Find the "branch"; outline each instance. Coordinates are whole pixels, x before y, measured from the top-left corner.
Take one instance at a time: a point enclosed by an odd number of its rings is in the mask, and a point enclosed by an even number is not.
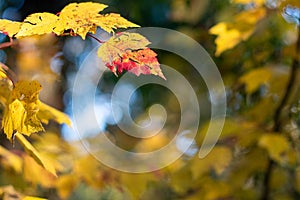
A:
[[[298,30],[298,36],[296,46],[296,53],[293,59],[293,60],[290,72],[290,77],[284,93],[283,97],[275,111],[273,119],[274,121],[273,132],[278,132],[282,129],[282,125],[281,116],[292,94],[292,90],[294,85],[296,84],[297,72],[299,65],[300,44],[300,30],[299,26],[297,26]],[[267,169],[263,182],[263,193],[261,199],[262,200],[268,200],[270,197],[270,184],[271,174],[276,163],[271,159],[269,158]]]

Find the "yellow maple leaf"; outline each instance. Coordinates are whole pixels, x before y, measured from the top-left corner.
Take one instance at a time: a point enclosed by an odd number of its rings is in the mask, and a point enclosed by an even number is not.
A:
[[[16,35],[17,38],[22,37],[37,35],[48,34],[46,33],[51,33],[55,30],[54,29],[58,27],[60,22],[58,20],[58,16],[55,15],[50,13],[45,12],[43,13],[35,13],[28,16],[24,21],[19,31]]]
[[[4,115],[2,123],[2,126],[6,135],[8,139],[12,140],[13,134],[14,132],[18,132],[29,136],[33,133],[44,131],[44,129],[41,123],[42,122],[47,124],[50,119],[51,119],[59,123],[65,123],[70,125],[70,121],[66,115],[55,109],[42,103],[38,98],[40,92],[42,88],[38,81],[19,81],[15,86],[11,93],[6,107],[4,111]]]
[[[23,23],[17,22],[16,22],[4,19],[0,19],[0,32],[9,36],[9,37],[13,37],[16,33],[17,34],[20,29],[20,28],[22,24]]]
[[[68,30],[70,29],[75,32],[73,33],[80,35],[84,40],[88,32],[95,33],[96,29],[96,28],[95,24],[90,20],[94,18],[97,14],[108,6],[103,4],[90,2],[85,2],[83,3],[72,3],[63,8],[59,16],[59,20],[64,30]]]
[[[232,48],[242,41],[247,39],[253,32],[253,30],[250,30],[246,32],[241,32],[237,29],[234,28],[230,29],[228,28],[228,24],[222,22],[212,27],[209,31],[211,34],[218,35],[218,36],[215,41],[217,48],[215,55],[218,56],[223,52]]]
[[[97,15],[94,19],[90,20],[95,23],[98,27],[99,26],[105,31],[109,33],[113,33],[114,31],[113,29],[123,28],[134,27],[140,27],[140,26],[129,21],[122,17],[118,14],[112,13],[104,15]]]
[[[260,8],[244,11],[236,15],[233,22],[221,22],[212,27],[209,31],[210,34],[218,35],[215,41],[217,47],[215,54],[217,56],[218,56],[225,51],[231,49],[241,42],[247,40],[254,32],[256,23],[260,20],[266,15],[266,11],[265,8],[262,8],[258,7]]]
[[[225,51],[231,49],[241,42],[246,40],[254,33],[256,26],[255,28],[256,23],[266,16],[266,9],[261,7],[257,7],[259,8],[243,11],[235,16],[233,22],[221,22],[209,29],[209,33],[214,35],[218,35],[215,41],[217,48],[215,55],[218,56]]]
[[[42,87],[37,81],[19,81],[15,86],[13,90],[10,95],[10,98],[8,102],[8,106],[5,108],[4,115],[2,123],[2,127],[4,128],[4,133],[6,134],[7,138],[11,140],[13,136],[14,131],[17,131],[21,133],[29,136],[30,134],[35,132],[44,131],[44,129],[40,121],[37,117],[38,107],[37,102],[39,93]]]
[[[68,116],[67,115],[52,107],[47,105],[40,101],[38,101],[39,107],[38,117],[44,124],[48,124],[49,120],[53,120],[60,124],[62,124],[64,123],[68,125],[71,125],[71,122]]]

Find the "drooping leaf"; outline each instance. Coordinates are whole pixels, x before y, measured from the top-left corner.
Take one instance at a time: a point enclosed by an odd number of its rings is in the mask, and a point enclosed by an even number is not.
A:
[[[124,70],[135,74],[138,76],[141,74],[152,74],[157,75],[165,79],[165,78],[160,68],[160,64],[158,62],[156,57],[156,53],[147,47],[150,43],[146,38],[139,34],[135,33],[123,33],[112,37],[98,49],[98,56],[102,58],[103,61],[110,70],[115,74],[120,73]]]
[[[17,22],[16,22],[4,19],[0,19],[0,32],[4,34],[10,36],[8,37],[12,37],[16,34],[17,34],[20,29],[20,28],[22,24],[23,23]]]
[[[111,13],[109,14],[102,15],[98,15],[93,19],[91,20],[95,25],[99,26],[104,30],[109,33],[113,33],[114,31],[113,29],[123,28],[134,27],[140,27],[140,26],[133,23],[120,16],[119,14]]]
[[[21,134],[17,132],[15,135],[15,136],[23,147],[28,154],[42,167],[50,173],[55,176],[56,176],[56,171],[54,166],[48,159],[43,156],[32,146],[30,142],[27,141],[25,137]]]
[[[13,135],[14,131],[30,136],[33,133],[41,131],[45,131],[40,121],[37,117],[38,109],[39,111],[38,102],[38,96],[41,89],[41,85],[36,81],[19,81],[15,86],[15,87],[11,93],[10,98],[8,102],[8,106],[5,108],[4,115],[2,123],[2,127],[4,128],[4,132],[8,139],[12,140]]]
[[[63,113],[41,102],[38,98],[40,91],[42,87],[38,81],[19,81],[15,86],[11,92],[10,96],[4,111],[4,115],[2,123],[2,126],[6,135],[8,139],[13,140],[13,133],[16,132],[29,136],[33,133],[44,131],[42,124],[42,122],[47,124],[50,119],[55,121],[61,124],[64,123],[70,125],[70,121],[68,117]]]
[[[60,25],[59,26],[58,16],[55,15],[50,13],[45,12],[43,13],[35,13],[28,16],[23,22],[19,31],[16,35],[17,38],[22,37],[37,35],[41,35],[53,32],[55,28],[59,27]]]

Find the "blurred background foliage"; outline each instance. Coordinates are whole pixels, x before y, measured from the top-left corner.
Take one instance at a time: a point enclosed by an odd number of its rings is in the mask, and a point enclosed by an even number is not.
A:
[[[227,97],[227,116],[222,134],[216,146],[206,158],[199,159],[196,152],[201,145],[207,128],[210,115],[208,93],[204,82],[189,63],[178,56],[162,51],[157,50],[159,61],[179,71],[190,82],[198,96],[201,113],[201,121],[194,146],[178,160],[166,168],[151,173],[141,174],[122,173],[104,166],[87,153],[78,140],[77,134],[69,127],[50,124],[47,128],[47,132],[31,137],[32,144],[55,166],[59,177],[55,177],[37,164],[31,157],[25,154],[18,143],[10,144],[1,133],[0,144],[0,199],[17,199],[22,194],[44,197],[50,199],[139,199],[143,200],[154,199],[160,200],[175,199],[190,200],[251,199],[276,199],[285,200],[300,199],[300,158],[299,131],[300,121],[299,70],[298,28],[300,16],[300,4],[298,0],[162,0],[144,1],[122,0],[103,0],[98,2],[110,5],[106,12],[116,12],[128,19],[142,26],[162,27],[177,30],[195,39],[206,49],[217,65],[226,87]],[[55,107],[63,110],[71,115],[71,99],[74,76],[84,59],[95,46],[95,42],[89,39],[83,41],[78,37],[57,38],[53,34],[19,40],[13,48],[0,50],[0,61],[7,64],[17,74],[19,79],[37,79],[43,84],[41,99]],[[99,91],[95,112],[100,121],[90,124],[89,115],[95,110],[92,104],[82,100],[82,122],[86,129],[86,137],[95,136],[100,132],[106,132],[118,146],[129,151],[149,152],[164,146],[172,139],[180,119],[180,108],[175,96],[165,88],[155,85],[147,85],[137,90],[131,102],[131,115],[140,123],[148,119],[144,114],[152,104],[159,103],[165,106],[168,113],[168,120],[161,134],[148,139],[138,139],[127,136],[115,125],[116,121],[112,120],[111,109],[109,104],[111,92],[118,79],[111,72],[106,72],[98,85]],[[0,0],[0,9],[2,18],[20,21],[30,14],[36,12],[48,12],[57,13],[71,1],[63,0]],[[97,84],[97,76],[90,80],[82,83],[82,91],[87,91],[92,85]],[[109,37],[99,29],[98,37]],[[4,35],[0,35],[0,41],[4,42],[8,40]],[[287,89],[289,82],[291,87]]]

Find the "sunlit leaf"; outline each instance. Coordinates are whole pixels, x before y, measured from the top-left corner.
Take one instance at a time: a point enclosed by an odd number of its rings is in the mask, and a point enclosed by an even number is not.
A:
[[[60,111],[52,107],[47,105],[44,103],[40,101],[38,101],[39,105],[39,110],[38,115],[37,113],[39,119],[40,119],[42,123],[47,124],[49,123],[49,120],[52,120],[60,124],[62,124],[64,123],[68,125],[71,125],[71,122],[68,116]]]
[[[27,141],[25,137],[21,134],[17,132],[15,135],[15,136],[20,143],[28,154],[40,165],[46,170],[53,175],[56,176],[56,172],[55,168],[51,162],[46,158],[41,155],[31,144],[31,143]]]
[[[23,134],[29,136],[34,133],[45,130],[40,122],[47,123],[50,119],[60,123],[65,123],[70,125],[70,121],[68,117],[64,114],[59,111],[44,104],[38,99],[39,94],[42,87],[38,81],[19,81],[15,86],[10,95],[10,97],[4,112],[4,118],[3,116],[2,126],[6,135],[8,139],[12,140],[13,134],[16,131]]]
[[[139,25],[137,25],[129,21],[122,17],[118,14],[112,13],[108,14],[102,15],[98,15],[91,20],[95,25],[99,26],[104,30],[109,33],[115,32],[114,31],[114,29],[122,28],[135,27],[139,27]]]
[[[259,146],[263,147],[264,148],[268,151],[270,157],[276,161],[281,163],[286,161],[285,156],[288,151],[289,151],[290,147],[289,143],[285,137],[281,135],[275,134],[264,134],[259,140]]]
[[[268,84],[271,78],[272,74],[272,72],[267,68],[257,68],[259,69],[254,69],[242,76],[239,80],[240,82],[245,84],[247,93],[250,94],[254,92],[263,84]]]
[[[23,23],[17,22],[16,22],[4,19],[0,19],[0,33],[2,33],[8,35],[9,37],[13,37],[16,33],[17,34],[20,29],[20,28],[22,24]]]
[[[165,79],[165,78],[160,68],[157,58],[156,59],[157,54],[145,46],[151,44],[146,38],[139,34],[135,33],[123,33],[112,37],[98,49],[98,56],[102,58],[103,61],[110,70],[115,74],[120,73],[124,70],[133,73],[138,76],[141,74],[152,74],[157,75]]]
[[[144,49],[148,47],[145,47],[151,43],[143,36],[137,33],[129,33],[125,32],[127,33],[123,33],[113,36],[98,49],[98,56],[101,57],[104,63],[110,63],[121,55],[127,50],[135,50]]]
[[[217,35],[217,37],[215,41],[217,48],[215,55],[218,56],[225,51],[231,49],[241,42],[246,40],[254,33],[256,26],[255,28],[256,23],[262,19],[266,14],[266,10],[263,8],[256,8],[258,9],[253,9],[244,11],[236,15],[233,21],[234,22],[221,22],[214,26],[209,30],[209,33],[212,34]]]
[[[245,40],[252,34],[253,30],[250,30],[246,32],[242,33],[239,30],[235,29],[230,29],[226,23],[222,22],[212,27],[209,31],[211,34],[218,35],[218,36],[215,41],[217,48],[215,55],[218,56],[223,52],[234,47],[239,43],[244,40]]]
[[[4,129],[4,133],[6,134],[7,138],[11,140],[14,132],[15,131],[29,136],[33,133],[41,131],[45,131],[40,121],[37,117],[37,113],[39,109],[38,106],[38,96],[41,89],[41,85],[36,81],[19,81],[15,86],[15,87],[11,93],[10,98],[8,105],[5,110],[2,125]]]
[[[21,26],[20,30],[19,31],[16,35],[17,39],[19,37],[23,37],[36,35],[40,35],[50,33],[52,33],[54,29],[58,26],[59,22],[58,23],[58,18],[56,15],[49,13],[43,12],[45,13],[36,13],[32,14],[27,17],[26,18]]]
[[[84,40],[86,36],[87,32],[95,33],[96,29],[96,26],[92,20],[96,15],[97,17],[98,13],[107,7],[107,5],[91,2],[85,2],[83,3],[72,3],[63,8],[59,16],[59,21],[64,30],[71,30],[76,34],[80,35]],[[60,30],[56,33],[63,32]]]

